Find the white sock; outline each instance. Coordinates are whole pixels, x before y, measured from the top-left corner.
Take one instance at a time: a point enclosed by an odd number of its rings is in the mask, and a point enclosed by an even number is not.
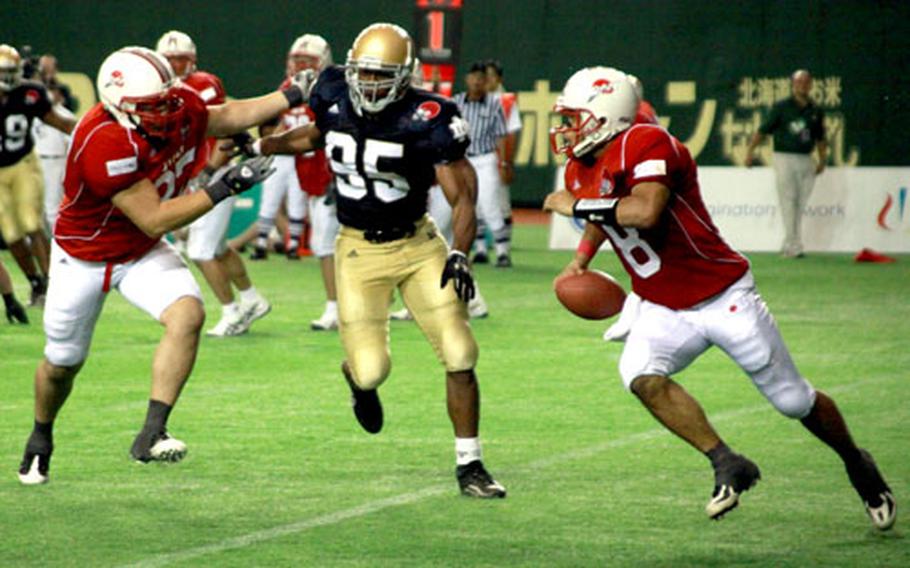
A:
[[[239,313],[239,306],[236,301],[226,304],[222,304],[222,316],[234,315]]]
[[[482,459],[482,452],[479,437],[465,438],[461,438],[455,437],[456,465],[465,465],[471,462]]]
[[[477,238],[474,243],[474,247],[475,253],[480,254],[488,254],[488,249],[484,238]]]
[[[497,256],[508,255],[510,251],[509,242],[505,241],[503,242],[495,242],[494,247]]]
[[[338,312],[337,301],[331,300],[327,300],[325,307],[325,313],[337,316]]]
[[[241,302],[245,303],[249,303],[258,300],[259,295],[255,287],[251,285],[248,289],[244,290],[239,290],[239,294],[241,299]]]

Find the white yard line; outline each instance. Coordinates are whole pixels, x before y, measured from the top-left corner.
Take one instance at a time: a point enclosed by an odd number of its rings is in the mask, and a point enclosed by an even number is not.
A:
[[[135,568],[151,568],[245,547],[289,535],[302,533],[311,529],[338,524],[348,520],[363,517],[389,508],[411,504],[454,491],[448,485],[427,487],[423,489],[365,503],[358,506],[230,538],[211,544],[153,556],[135,563],[123,566]],[[660,427],[541,459],[508,470],[534,471],[576,460],[582,460],[612,449],[646,441],[663,436],[672,435],[665,429]],[[763,411],[774,411],[768,402],[756,405],[719,413],[709,417],[713,424]],[[831,393],[842,392],[884,380],[886,377],[837,386],[825,391]]]

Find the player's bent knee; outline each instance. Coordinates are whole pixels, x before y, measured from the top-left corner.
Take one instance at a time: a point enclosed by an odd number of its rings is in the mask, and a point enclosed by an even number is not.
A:
[[[68,344],[51,342],[49,341],[44,350],[44,354],[48,368],[55,370],[59,369],[80,368],[87,356],[88,347],[71,343]]]
[[[199,334],[204,324],[206,315],[202,303],[199,299],[192,296],[183,296],[165,309],[161,316],[160,320],[169,330],[189,334]]]
[[[670,380],[668,377],[657,375],[639,375],[629,383],[629,390],[641,400],[646,402],[660,395],[668,387]]]
[[[358,353],[349,359],[349,363],[353,380],[357,387],[363,390],[373,390],[382,384],[389,375],[391,366],[391,361],[387,353],[383,354]]]
[[[805,379],[800,379],[800,381],[794,381],[790,383],[768,396],[774,406],[779,412],[788,417],[794,419],[801,419],[806,417],[811,411],[815,403],[815,399],[816,395],[815,391]]]
[[[476,342],[473,336],[469,335],[456,340],[444,342],[442,348],[445,368],[449,372],[456,372],[469,371],[474,369],[477,363],[479,356],[479,350]]]

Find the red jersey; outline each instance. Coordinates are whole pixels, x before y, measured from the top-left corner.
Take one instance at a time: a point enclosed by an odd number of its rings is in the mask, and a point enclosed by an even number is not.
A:
[[[313,196],[321,196],[325,194],[328,186],[333,177],[324,149],[318,149],[302,154],[295,155],[295,166],[300,187],[307,194]],[[315,116],[307,104],[284,111],[280,118],[281,130],[288,130],[314,123]],[[290,79],[286,79],[278,89],[282,90],[290,86]]]
[[[194,90],[195,90],[206,106],[220,105],[226,103],[226,93],[221,80],[216,76],[210,73],[196,70],[181,81]],[[207,163],[208,159],[217,144],[217,139],[214,137],[208,137],[206,145],[206,158],[203,164]]]
[[[638,106],[634,124],[660,124],[654,107],[646,100],[641,100]]]
[[[652,125],[635,125],[611,141],[604,153],[592,167],[573,159],[567,165],[565,177],[566,187],[580,197],[623,197],[629,195],[633,187],[643,182],[659,182],[670,189],[670,198],[658,224],[649,229],[602,226],[624,267],[631,277],[633,290],[644,299],[674,309],[689,308],[721,292],[740,278],[750,268],[747,259],[728,245],[715,227],[701,198],[695,163],[685,146],[661,127]]]
[[[184,121],[179,137],[162,149],[156,149],[135,130],[122,126],[98,103],[81,119],[73,132],[64,181],[64,195],[55,229],[55,239],[66,252],[77,258],[89,261],[121,263],[141,257],[160,240],[160,236],[149,237],[124,214],[113,205],[111,198],[146,177],[154,183],[163,201],[181,193],[195,170],[205,163],[205,135],[208,123],[208,112],[201,98],[191,89],[180,87],[185,109]]]

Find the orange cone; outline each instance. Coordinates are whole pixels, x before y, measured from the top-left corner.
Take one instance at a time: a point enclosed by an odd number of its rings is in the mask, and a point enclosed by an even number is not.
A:
[[[855,262],[882,263],[891,263],[896,262],[895,258],[882,254],[868,248],[864,248],[858,252],[854,258]]]

